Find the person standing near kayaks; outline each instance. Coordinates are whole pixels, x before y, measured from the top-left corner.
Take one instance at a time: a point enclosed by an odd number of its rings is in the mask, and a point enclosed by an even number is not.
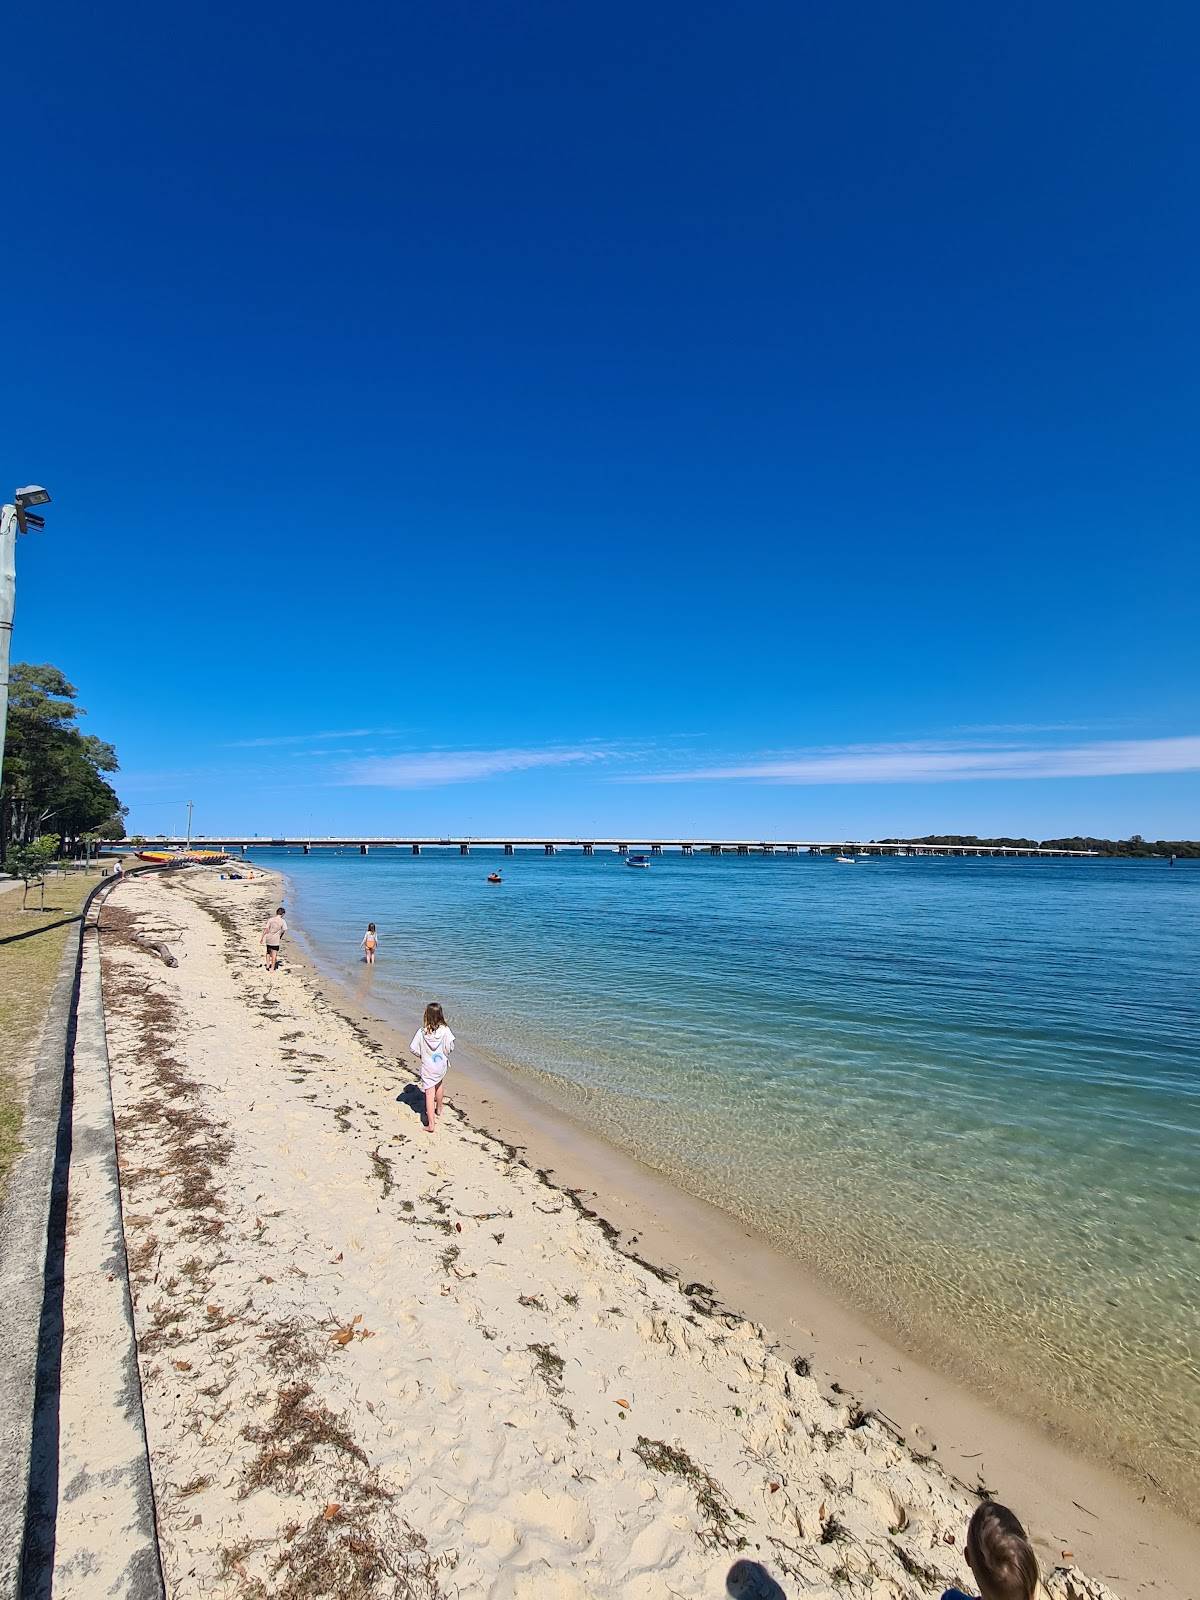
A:
[[[413,1037],[410,1048],[420,1062],[421,1086],[425,1093],[426,1107],[426,1131],[432,1134],[436,1129],[443,1107],[444,1081],[455,1042],[454,1035],[446,1023],[441,1004],[432,1001],[425,1008],[422,1026]]]

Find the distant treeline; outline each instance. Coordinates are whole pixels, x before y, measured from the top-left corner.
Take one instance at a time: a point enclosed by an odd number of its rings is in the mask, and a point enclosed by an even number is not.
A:
[[[1063,850],[1092,851],[1102,856],[1127,857],[1152,857],[1176,855],[1182,858],[1200,858],[1200,840],[1165,840],[1149,841],[1136,834],[1125,840],[1102,839],[1078,836],[1042,840],[1004,837],[988,838],[952,835],[930,835],[914,840],[886,839],[872,842],[891,844],[911,842],[932,845],[957,845],[969,847],[992,848],[1013,847]]]

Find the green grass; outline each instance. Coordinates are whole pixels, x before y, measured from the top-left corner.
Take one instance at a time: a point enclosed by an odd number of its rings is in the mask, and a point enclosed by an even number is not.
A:
[[[54,875],[47,879],[45,911],[36,906],[40,893],[34,888],[29,894],[35,908],[23,912],[21,887],[0,890],[0,1194],[19,1150],[22,1116],[31,1064],[28,1053],[47,1009],[67,939],[75,936],[82,903],[101,875],[98,869]],[[33,934],[5,944],[13,935]]]

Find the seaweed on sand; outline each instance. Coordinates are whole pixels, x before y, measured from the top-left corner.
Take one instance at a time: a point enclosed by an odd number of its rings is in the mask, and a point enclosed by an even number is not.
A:
[[[440,1573],[458,1565],[454,1554],[431,1556],[425,1536],[389,1508],[381,1509],[377,1494],[342,1504],[330,1503],[303,1525],[293,1525],[261,1577],[248,1571],[246,1563],[264,1542],[249,1542],[223,1551],[223,1572],[238,1579],[242,1600],[309,1600],[336,1596],[340,1600],[374,1600],[387,1594],[390,1600],[441,1600]]]
[[[249,1426],[243,1430],[243,1436],[260,1447],[258,1455],[247,1469],[240,1493],[242,1497],[262,1487],[294,1491],[300,1486],[308,1468],[322,1449],[367,1466],[367,1455],[353,1439],[342,1421],[316,1397],[308,1383],[298,1382],[279,1390],[273,1415],[266,1426]]]
[[[698,1509],[707,1526],[700,1534],[700,1541],[711,1548],[743,1549],[747,1542],[735,1529],[735,1519],[745,1520],[745,1515],[728,1503],[719,1484],[680,1447],[639,1436],[634,1452],[648,1469],[682,1478],[694,1492]]]
[[[553,1393],[560,1393],[562,1388],[562,1376],[565,1369],[565,1361],[552,1346],[542,1343],[534,1343],[527,1346],[528,1351],[535,1356],[537,1370]]]

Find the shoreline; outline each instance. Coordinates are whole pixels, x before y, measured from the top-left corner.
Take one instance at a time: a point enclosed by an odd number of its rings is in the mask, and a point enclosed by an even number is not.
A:
[[[459,1044],[449,1093],[472,1127],[519,1149],[532,1168],[615,1228],[614,1248],[636,1260],[669,1269],[682,1286],[696,1279],[712,1288],[719,1307],[775,1331],[788,1355],[810,1361],[825,1390],[874,1412],[914,1451],[931,1457],[968,1493],[985,1487],[1022,1514],[1045,1565],[1061,1563],[1068,1551],[1086,1570],[1130,1595],[1159,1593],[1165,1583],[1188,1595],[1200,1569],[1200,1533],[1160,1499],[1150,1502],[1131,1479],[1074,1450],[1019,1417],[1006,1415],[960,1381],[911,1356],[848,1301],[836,1296],[810,1269],[727,1212],[694,1194],[537,1096],[478,1052]],[[292,937],[292,958],[325,1001],[371,1044],[408,1064],[406,1028],[375,1012],[350,984],[327,969],[301,935]],[[286,874],[256,866],[292,888]]]

